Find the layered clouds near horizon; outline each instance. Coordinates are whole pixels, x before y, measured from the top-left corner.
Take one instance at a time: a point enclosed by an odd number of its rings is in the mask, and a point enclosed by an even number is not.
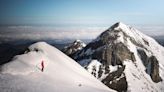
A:
[[[109,28],[107,27],[59,27],[45,26],[13,26],[1,26],[0,29],[0,41],[4,41],[19,40],[38,40],[51,39],[49,40],[57,39],[61,40],[66,39],[93,39],[95,38],[101,33],[107,29]],[[148,35],[153,36],[163,36],[164,34],[164,27],[162,26],[135,26],[138,30]]]
[[[77,27],[63,27],[65,28],[59,27],[53,27],[47,26],[49,27],[37,26],[10,26],[6,27],[0,27],[0,40],[6,41],[15,40],[38,40],[51,39],[49,40],[57,39],[61,40],[66,39],[92,39],[96,37],[107,28],[105,27],[87,27],[83,28]]]

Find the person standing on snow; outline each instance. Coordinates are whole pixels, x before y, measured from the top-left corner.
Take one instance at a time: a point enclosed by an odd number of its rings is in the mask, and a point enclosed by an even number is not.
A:
[[[41,66],[41,70],[43,73],[44,69],[44,61],[42,59]]]

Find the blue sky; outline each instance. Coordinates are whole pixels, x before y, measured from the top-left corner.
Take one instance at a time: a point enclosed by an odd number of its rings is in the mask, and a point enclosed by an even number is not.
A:
[[[88,26],[105,26],[110,25],[116,22],[121,21],[127,24],[140,25],[163,25],[164,23],[164,0],[0,0],[0,25],[46,25],[67,26],[79,26],[83,25]]]

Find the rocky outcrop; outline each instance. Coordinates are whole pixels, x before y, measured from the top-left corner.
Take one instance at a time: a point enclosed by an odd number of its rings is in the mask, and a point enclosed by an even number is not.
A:
[[[122,65],[122,62],[127,59],[134,61],[135,61],[135,58],[133,53],[129,51],[127,47],[122,43],[117,43],[119,44],[114,44],[109,46],[103,47],[105,48],[101,48],[98,50],[94,52],[92,56],[94,56],[91,58],[99,60],[103,65],[114,65],[112,66],[118,65]]]
[[[149,58],[144,50],[140,49],[137,50],[137,51],[141,59],[143,64],[144,64],[144,65],[146,68],[148,64],[148,60]]]
[[[76,40],[68,46],[64,47],[64,49],[62,51],[66,54],[70,56],[71,55],[75,53],[75,52],[80,50],[86,46],[87,45],[83,42],[79,40]]]
[[[158,82],[162,81],[161,77],[159,75],[159,63],[155,56],[151,56],[148,60],[149,64],[148,65],[150,66],[148,66],[150,70],[146,70],[149,71],[147,72],[151,74],[150,75],[153,81],[157,83]]]
[[[118,70],[109,74],[106,78],[102,80],[103,83],[109,87],[118,91],[119,92],[123,92],[127,90],[127,83],[125,75],[123,72],[125,68],[125,66],[118,68]]]
[[[152,56],[148,57],[145,51],[140,49],[137,50],[140,57],[143,63],[146,68],[146,72],[150,75],[153,81],[157,83],[163,80],[161,78],[159,75],[159,63],[155,56]]]

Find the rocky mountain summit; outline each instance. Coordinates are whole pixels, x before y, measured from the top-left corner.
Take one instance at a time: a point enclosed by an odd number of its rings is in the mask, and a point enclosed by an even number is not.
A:
[[[68,46],[64,47],[64,49],[62,50],[65,54],[70,55],[71,55],[80,50],[83,49],[86,45],[83,41],[79,40],[76,40]]]
[[[120,22],[118,22],[102,33],[94,40],[88,44],[87,43],[86,47],[70,56],[74,59],[81,65],[97,78],[110,88],[111,88],[120,92],[128,91],[137,92],[151,92],[149,91],[157,92],[155,91],[162,92],[164,89],[164,81],[163,83],[164,75],[164,48],[157,43],[154,39],[140,32],[136,29],[130,26],[128,26]]]

